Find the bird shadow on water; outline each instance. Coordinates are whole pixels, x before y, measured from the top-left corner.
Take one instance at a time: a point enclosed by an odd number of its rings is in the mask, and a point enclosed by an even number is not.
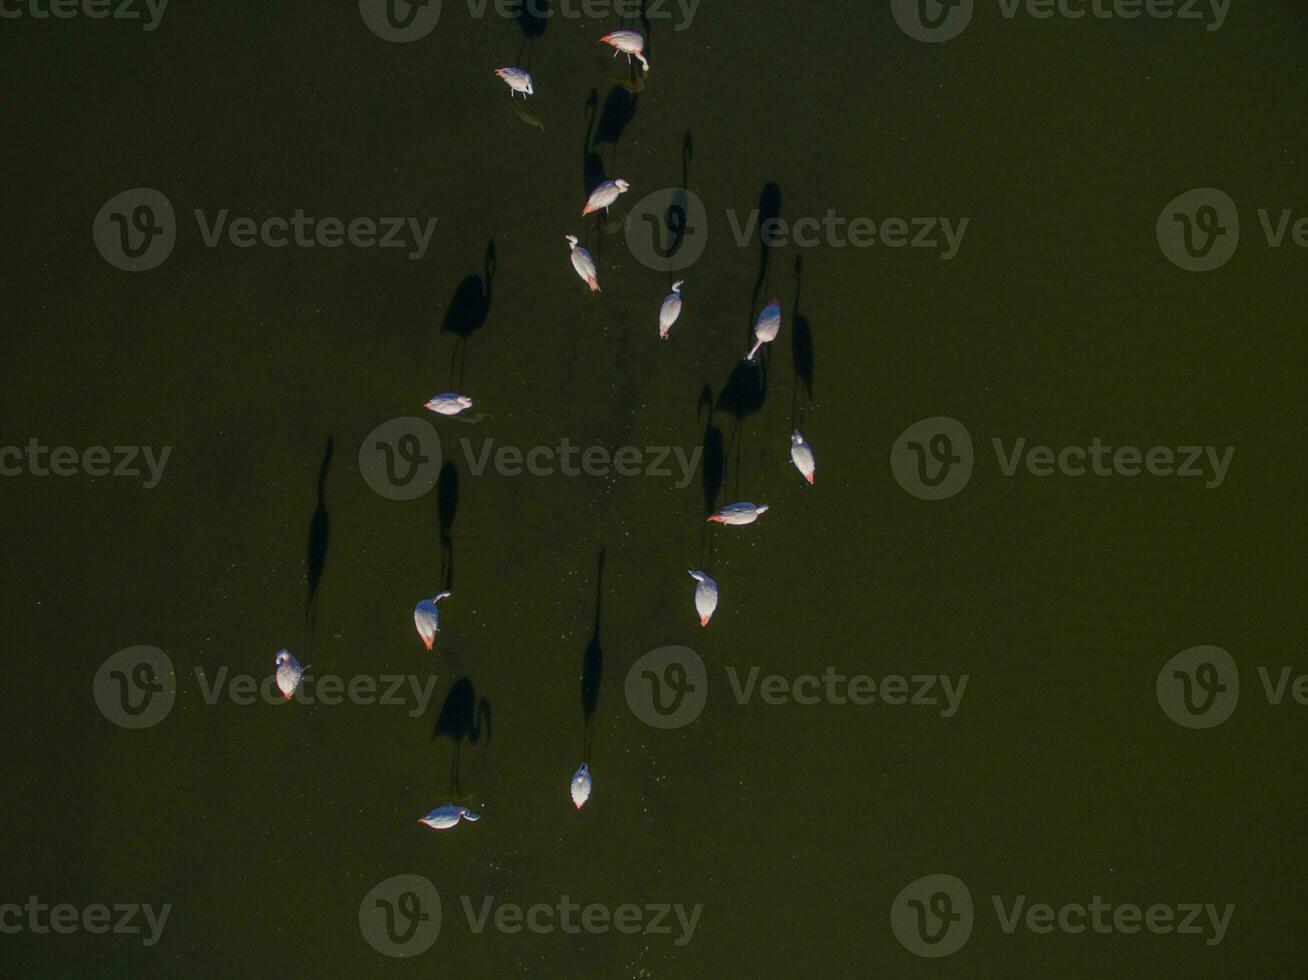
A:
[[[305,637],[306,663],[312,658],[314,633],[316,624],[318,593],[327,559],[330,536],[330,515],[326,501],[326,487],[335,441],[329,436],[326,443],[317,481],[317,502],[310,523],[307,547],[306,564],[307,593],[305,611]]]
[[[590,194],[614,172],[617,164],[617,149],[624,130],[634,117],[638,101],[637,96],[616,85],[611,90],[600,109],[597,90],[592,90],[585,105],[588,120],[585,140],[583,162],[584,195],[587,200]],[[600,232],[595,249],[596,264],[603,266],[603,237],[605,233],[611,234],[621,230],[624,224],[608,211],[602,209],[588,216],[584,216],[584,240],[589,245],[592,228],[598,227]],[[611,147],[610,160],[605,164],[602,153],[603,146]]]
[[[639,97],[619,86],[615,86],[610,91],[600,112],[594,138],[595,147],[607,146],[611,148],[609,168],[617,168],[617,150],[625,130],[634,118],[638,107]]]
[[[580,690],[583,718],[583,761],[590,762],[594,731],[593,720],[597,709],[603,671],[603,654],[601,640],[603,581],[605,562],[605,550],[602,546],[599,552],[593,632],[583,655]]]
[[[811,323],[800,311],[803,257],[796,256],[794,264],[795,293],[792,311],[791,346],[795,380],[792,402],[792,430],[802,428],[804,408],[813,402],[814,370],[814,353]]]
[[[446,461],[439,471],[436,494],[440,537],[442,591],[453,591],[454,577],[454,545],[452,535],[452,529],[458,505],[459,493],[459,480],[457,470],[453,463]]]
[[[592,89],[587,97],[584,107],[587,123],[583,139],[583,150],[582,167],[583,185],[582,192],[584,200],[598,184],[603,183],[607,178],[603,160],[596,147],[595,131],[598,120],[599,104],[598,90]]]
[[[734,460],[731,469],[734,485],[734,499],[740,501],[742,447],[743,443],[743,422],[760,411],[766,401],[770,352],[764,351],[759,357],[759,363],[742,360],[737,362],[723,387],[716,408],[729,414],[734,420],[731,435],[723,454],[725,459],[730,459],[734,453]]]
[[[531,0],[520,4],[515,20],[522,34],[522,38],[516,63],[523,66],[525,57],[525,66],[529,68],[536,40],[544,35],[551,15],[550,0]]]
[[[496,265],[496,242],[492,239],[487,242],[484,256],[482,273],[469,274],[458,285],[449,303],[440,330],[442,334],[452,334],[456,339],[450,362],[450,391],[461,392],[465,373],[468,341],[485,323],[491,307],[493,279]]]
[[[483,696],[479,697],[471,679],[465,676],[457,680],[451,687],[437,715],[432,732],[432,739],[449,738],[452,744],[450,775],[450,792],[457,797],[463,793],[460,782],[461,752],[464,743],[479,744],[484,733],[486,746],[490,744],[492,711],[489,701]]]
[[[751,343],[752,331],[761,296],[768,284],[771,270],[771,255],[775,246],[769,242],[768,225],[781,217],[781,189],[777,183],[769,181],[762,188],[757,206],[758,215],[755,231],[759,239],[759,264],[755,284],[752,292],[748,321],[747,344]]]
[[[697,416],[705,421],[701,470],[701,478],[706,518],[716,511],[716,502],[724,481],[725,453],[722,432],[714,419],[715,406],[711,386],[706,383],[701,391],[697,405]],[[709,525],[706,519],[701,526],[701,554],[700,567],[711,572],[713,556],[713,537],[709,532]]]
[[[585,201],[596,187],[608,179],[604,162],[596,144],[596,128],[599,117],[599,97],[597,89],[591,89],[584,106],[587,122],[583,140],[582,175],[582,200]],[[583,215],[581,237],[583,244],[589,247],[591,224]]]

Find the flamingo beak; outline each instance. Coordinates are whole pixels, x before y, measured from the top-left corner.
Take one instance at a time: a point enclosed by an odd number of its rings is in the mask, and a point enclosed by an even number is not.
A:
[[[810,474],[807,476],[807,480],[810,485],[814,485],[815,474]]]

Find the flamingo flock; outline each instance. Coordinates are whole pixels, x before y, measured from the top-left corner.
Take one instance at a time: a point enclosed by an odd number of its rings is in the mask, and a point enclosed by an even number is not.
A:
[[[416,631],[427,650],[433,650],[440,627],[439,603],[452,596],[448,590],[417,602],[413,614]],[[774,342],[781,331],[782,316],[780,300],[770,299],[753,325],[755,342],[744,358],[752,364],[764,345]],[[702,627],[708,626],[719,604],[719,584],[703,570],[693,568],[688,572],[695,582],[694,607]],[[601,211],[607,213],[632,186],[626,179],[605,180],[592,189],[580,213],[583,218]],[[768,505],[744,501],[727,505],[707,517],[707,522],[734,527],[752,525],[769,510]],[[651,68],[645,53],[645,37],[637,31],[624,29],[605,34],[600,40],[614,48],[614,57],[625,52],[629,63],[636,58],[646,74]],[[596,261],[575,234],[565,235],[574,272],[594,292],[601,292]],[[435,808],[417,821],[432,829],[443,830],[480,819],[480,814],[460,805],[448,804]],[[275,660],[277,686],[288,701],[293,697],[307,668],[302,668],[288,649],[278,650]],[[658,319],[659,339],[666,340],[683,312],[682,280],[677,280],[659,306]],[[808,484],[813,485],[816,466],[813,449],[797,429],[790,436],[790,457],[795,467]],[[495,74],[509,87],[511,99],[521,94],[525,100],[536,94],[534,78],[527,70],[511,66],[495,69]],[[433,396],[423,405],[429,411],[447,417],[457,416],[474,405],[471,396],[451,392]],[[569,794],[575,809],[581,809],[591,797],[593,778],[588,763],[583,762],[569,780]]]

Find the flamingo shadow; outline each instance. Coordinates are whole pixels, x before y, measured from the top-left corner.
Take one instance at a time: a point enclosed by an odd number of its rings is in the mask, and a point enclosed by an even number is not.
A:
[[[735,422],[723,457],[730,457],[734,447],[734,461],[733,470],[735,499],[740,500],[741,464],[743,439],[742,424],[745,419],[758,413],[765,403],[767,394],[767,370],[768,360],[765,356],[758,364],[742,360],[737,362],[723,387],[717,403],[717,408],[732,416]]]
[[[451,792],[456,796],[461,795],[460,778],[461,755],[463,743],[479,744],[484,729],[485,743],[489,745],[491,737],[491,706],[486,698],[477,696],[473,682],[467,677],[462,677],[453,684],[436,718],[432,733],[433,740],[443,737],[450,739],[453,745],[450,773]]]
[[[701,391],[697,405],[697,416],[705,421],[701,470],[701,482],[704,500],[706,518],[717,510],[716,502],[724,481],[725,455],[722,432],[713,419],[715,407],[711,386],[706,383]],[[701,567],[711,570],[713,537],[709,533],[708,524],[706,520],[701,527]],[[707,546],[707,562],[705,559]]]
[[[452,535],[452,529],[458,506],[459,494],[459,481],[457,469],[452,462],[447,462],[442,465],[437,482],[437,501],[441,554],[441,574],[444,591],[453,591],[454,577],[454,545]]]
[[[520,3],[518,11],[514,18],[522,34],[522,38],[514,64],[529,70],[536,40],[545,33],[551,13],[549,6],[550,0],[530,0],[530,2]]]
[[[806,397],[807,404],[811,404],[813,399],[814,371],[814,353],[811,323],[800,311],[803,257],[797,255],[794,263],[795,293],[792,315],[791,348],[795,379],[795,386],[792,402],[792,429],[799,428],[803,420],[803,407],[800,403],[802,391]]]
[[[769,240],[769,236],[765,230],[781,216],[781,191],[779,185],[769,180],[762,188],[758,203],[758,222],[756,228],[759,239],[759,262],[756,280],[751,297],[748,325],[747,344],[751,343],[755,312],[759,305],[760,297],[768,282],[770,274],[771,254],[775,247]]]
[[[590,761],[593,739],[593,720],[597,709],[603,671],[603,654],[601,642],[602,601],[603,593],[603,578],[605,563],[605,550],[602,546],[599,550],[594,623],[592,635],[583,654],[580,690],[583,718],[583,745],[584,761]]]
[[[496,265],[496,243],[492,238],[486,245],[482,274],[469,274],[459,284],[450,301],[440,329],[441,334],[453,334],[456,339],[450,365],[450,391],[461,392],[463,385],[468,341],[485,323],[491,307],[493,278]]]
[[[327,560],[330,536],[330,517],[325,494],[335,440],[329,436],[326,443],[317,481],[317,503],[310,522],[307,546],[306,565],[307,592],[305,610],[305,641],[308,657],[312,657],[312,645],[316,622],[318,593]]]

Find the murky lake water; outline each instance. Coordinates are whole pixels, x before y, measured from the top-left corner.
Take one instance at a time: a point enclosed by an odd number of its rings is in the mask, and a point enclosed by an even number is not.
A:
[[[1303,687],[1303,280],[1306,14],[1290,0],[1185,7],[1197,17],[1066,16],[1082,8],[977,4],[973,10],[881,3],[647,5],[644,20],[552,2],[550,18],[517,20],[448,0],[431,31],[428,9],[365,4],[167,5],[158,19],[42,18],[26,0],[0,25],[6,257],[1,405],[8,669],[0,961],[9,976],[727,977],[732,976],[1289,976],[1302,968]],[[622,25],[645,32],[652,71],[644,77],[598,39]],[[266,686],[281,646],[312,668],[295,704]],[[742,362],[756,314],[777,296],[783,329],[754,367]],[[412,627],[413,603],[450,588],[433,653]],[[632,184],[606,219],[578,217],[588,190],[615,176]],[[705,514],[738,499],[770,505],[753,527],[712,527]],[[721,602],[707,630],[694,614],[692,567],[717,579]],[[568,263],[569,232],[594,253],[603,292],[591,294]],[[680,278],[686,306],[668,341],[657,338],[658,304]],[[817,482],[809,488],[788,459],[794,427],[815,447]],[[437,833],[416,819],[450,801],[483,817]],[[529,66],[536,94],[514,104],[494,68]],[[426,398],[453,389],[476,401],[455,419],[423,412]],[[590,802],[574,811],[567,781],[584,760],[595,777]],[[58,935],[30,901],[69,906]],[[150,905],[122,925],[113,905]]]

